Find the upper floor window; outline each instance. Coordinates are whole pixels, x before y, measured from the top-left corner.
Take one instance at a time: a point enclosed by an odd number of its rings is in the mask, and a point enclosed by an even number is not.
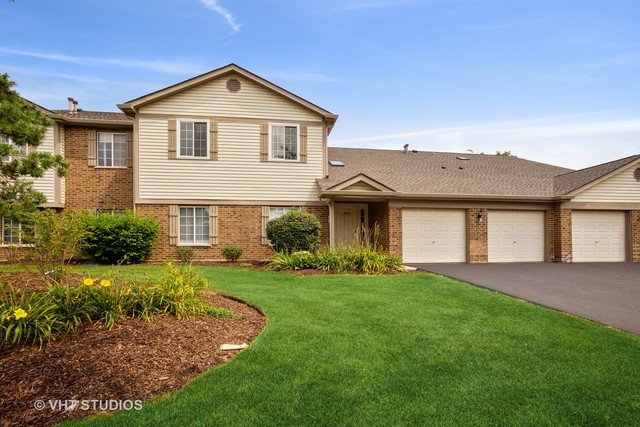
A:
[[[278,160],[299,161],[299,125],[275,124],[270,124],[270,160]]]
[[[26,155],[27,151],[26,146],[21,146],[14,144],[12,140],[8,137],[0,136],[0,143],[8,145],[18,152],[17,154],[2,156],[2,162],[9,162],[17,157]]]
[[[208,158],[208,149],[209,121],[183,120],[178,120],[178,142],[179,146],[178,151],[180,157]]]
[[[98,132],[98,167],[127,167],[127,135],[124,133],[114,133]]]

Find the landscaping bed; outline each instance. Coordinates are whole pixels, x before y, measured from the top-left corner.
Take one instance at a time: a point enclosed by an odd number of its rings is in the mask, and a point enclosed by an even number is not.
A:
[[[210,316],[201,316],[183,320],[168,315],[156,316],[152,322],[128,319],[115,325],[114,329],[108,329],[99,324],[83,324],[74,333],[60,337],[41,346],[17,345],[0,348],[0,418],[2,426],[21,425],[49,425],[70,417],[81,417],[100,412],[100,408],[85,410],[79,406],[75,410],[51,409],[50,405],[60,401],[82,400],[109,401],[143,401],[181,387],[197,375],[232,358],[238,351],[220,351],[220,345],[224,343],[251,343],[265,326],[265,318],[259,311],[239,301],[208,291],[204,299],[215,306],[225,308],[236,314],[231,320]],[[2,282],[10,280],[15,289],[42,290],[46,285],[32,274],[20,272],[2,275]],[[36,410],[36,401],[44,401],[45,409]]]

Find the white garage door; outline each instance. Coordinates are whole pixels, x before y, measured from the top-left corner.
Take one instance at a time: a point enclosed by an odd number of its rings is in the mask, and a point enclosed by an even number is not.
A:
[[[466,262],[465,245],[466,236],[465,227],[465,210],[431,209],[403,209],[402,213],[403,235],[403,262],[423,263]]]
[[[572,236],[573,262],[602,262],[625,261],[625,213],[618,211],[572,211]]]
[[[539,262],[544,260],[544,212],[540,211],[488,211],[488,262]]]

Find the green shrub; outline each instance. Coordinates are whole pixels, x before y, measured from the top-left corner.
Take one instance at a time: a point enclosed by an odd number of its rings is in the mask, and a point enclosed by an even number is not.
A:
[[[68,210],[58,213],[51,209],[47,209],[29,214],[28,221],[31,225],[27,230],[24,242],[33,246],[26,251],[26,259],[35,264],[36,268],[47,278],[58,282],[62,280],[68,271],[68,266],[80,252],[83,240],[88,236],[85,225],[87,214]]]
[[[193,248],[188,246],[182,246],[176,248],[178,258],[182,263],[187,264],[191,263],[193,260],[195,256],[195,252]]]
[[[401,259],[387,253],[365,246],[354,245],[323,249],[315,254],[307,252],[298,252],[291,254],[276,253],[270,260],[269,268],[276,270],[296,270],[308,268],[318,269],[336,273],[350,273],[379,274],[404,270]]]
[[[269,268],[276,270],[298,270],[312,268],[317,268],[317,258],[311,253],[307,251],[301,251],[290,254],[282,253],[277,253],[270,259]]]
[[[314,215],[307,212],[294,209],[280,217],[268,222],[266,226],[266,233],[268,238],[277,252],[283,252],[288,254],[300,251],[306,251],[315,252],[319,246],[321,225],[319,219]]]
[[[154,218],[139,218],[132,212],[127,212],[122,215],[103,214],[86,218],[86,227],[89,234],[84,241],[84,249],[86,253],[94,257],[98,262],[114,264],[118,263],[131,264],[143,262],[151,255],[153,246],[159,233],[159,225]]]
[[[243,252],[243,248],[233,245],[227,245],[229,246],[225,246],[222,250],[222,254],[228,262],[234,262],[238,260],[241,256]]]

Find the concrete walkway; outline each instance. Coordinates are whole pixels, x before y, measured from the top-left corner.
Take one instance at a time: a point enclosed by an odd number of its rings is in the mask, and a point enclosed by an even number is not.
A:
[[[640,263],[509,263],[507,264],[410,264],[417,268],[461,280],[585,318],[640,335]]]

